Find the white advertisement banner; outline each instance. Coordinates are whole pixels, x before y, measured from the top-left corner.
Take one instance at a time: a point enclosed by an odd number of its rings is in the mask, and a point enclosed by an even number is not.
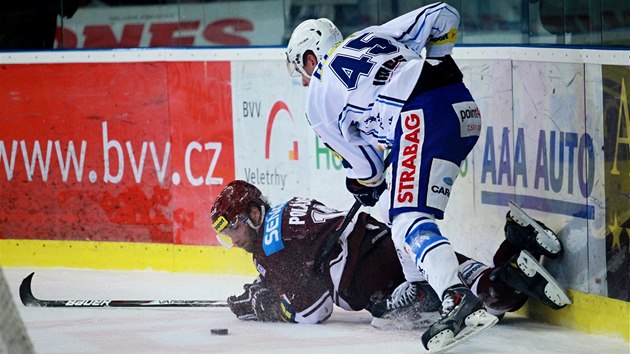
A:
[[[308,124],[303,116],[302,106],[296,102],[296,92],[292,89],[286,69],[280,61],[263,61],[259,62],[232,62],[232,88],[235,152],[236,178],[245,180],[257,186],[269,197],[272,204],[279,203],[295,195],[307,196],[309,186],[308,161],[305,155],[308,148]]]
[[[601,254],[601,246],[593,242],[587,242],[589,233],[601,228],[603,217],[603,155],[601,151],[603,140],[595,119],[587,122],[585,108],[585,78],[584,65],[580,64],[513,61],[511,68],[503,68],[499,65],[492,65],[491,73],[502,73],[489,78],[488,68],[479,67],[473,72],[471,91],[475,97],[480,97],[479,104],[483,119],[482,135],[474,151],[475,180],[472,187],[476,190],[474,200],[477,205],[476,215],[489,215],[473,223],[497,223],[497,225],[473,225],[476,230],[484,230],[496,236],[496,241],[503,241],[502,226],[509,199],[514,201],[558,233],[570,257],[561,262],[550,262],[549,266],[563,283],[568,283],[573,289],[601,294],[600,287],[605,287],[605,281],[590,274],[605,269],[605,264],[589,259],[589,248],[598,248],[597,254]],[[473,254],[484,255],[495,250],[493,246],[486,250],[479,248],[473,249]],[[505,78],[485,87],[479,83],[490,82],[499,77]],[[500,86],[502,81],[511,84],[512,88]],[[481,82],[474,72],[485,74]],[[490,244],[486,241],[478,243],[488,248]]]
[[[275,61],[264,61],[254,62],[234,61],[232,65],[232,83],[236,178],[245,180],[259,187],[269,198],[272,204],[280,203],[291,197],[298,196],[317,199],[332,207],[340,209],[349,209],[353,202],[352,196],[345,189],[345,179],[341,163],[316,137],[305,118],[304,110],[306,90],[299,81],[290,77],[283,62]]]

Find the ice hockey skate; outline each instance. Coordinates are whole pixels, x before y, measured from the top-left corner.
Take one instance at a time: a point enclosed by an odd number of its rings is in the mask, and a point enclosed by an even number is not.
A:
[[[383,330],[410,330],[427,328],[440,318],[439,310],[441,307],[441,302],[435,292],[427,282],[405,282],[395,289],[393,293],[387,298],[375,303],[371,311],[374,316],[371,323],[373,327]]]
[[[541,266],[537,260],[528,252],[524,250],[512,258],[508,264],[494,271],[491,277],[499,276],[501,280],[511,287],[533,298],[554,309],[561,309],[572,302],[566,293],[551,274]]]
[[[507,215],[507,222],[505,226],[506,237],[509,242],[515,245],[527,250],[537,258],[542,255],[552,258],[556,258],[560,256],[562,252],[562,246],[559,239],[556,234],[540,222],[532,218],[513,202],[509,200],[509,206],[510,210]]]
[[[446,290],[442,304],[442,317],[427,330],[422,334],[422,342],[425,348],[431,353],[437,353],[442,352],[462,343],[464,341],[469,339],[490,328],[498,322],[498,318],[488,313],[485,308],[481,299],[476,296],[464,284],[460,284],[451,287]]]

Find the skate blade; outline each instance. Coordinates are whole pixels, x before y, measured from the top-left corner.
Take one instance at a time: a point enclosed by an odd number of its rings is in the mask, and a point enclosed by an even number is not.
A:
[[[536,273],[540,274],[547,282],[544,289],[547,299],[555,304],[560,308],[564,307],[572,303],[568,295],[564,290],[557,282],[555,278],[544,268],[540,264],[528,251],[523,250],[517,259],[518,267],[530,278],[536,275]]]
[[[536,240],[538,244],[548,252],[552,258],[560,254],[562,246],[556,234],[544,228],[539,224],[512,201],[508,201],[511,214],[513,220],[522,226],[531,225],[537,232]]]
[[[440,353],[448,350],[474,337],[493,326],[498,322],[498,318],[488,313],[484,308],[469,315],[465,320],[466,327],[455,337],[450,329],[443,330],[428,341],[427,346],[429,353]]]
[[[408,320],[393,318],[383,318],[373,317],[371,324],[374,328],[381,330],[416,330],[420,329],[424,330],[430,327],[434,323],[440,319],[440,315],[439,312],[429,312],[427,313],[423,313],[421,317],[413,320]]]

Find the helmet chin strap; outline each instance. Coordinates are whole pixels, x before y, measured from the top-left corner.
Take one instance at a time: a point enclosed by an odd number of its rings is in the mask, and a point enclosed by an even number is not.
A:
[[[247,218],[246,222],[248,226],[257,231],[262,226],[266,209],[264,205],[261,205],[261,219],[260,224],[256,225],[251,221],[251,218]]]
[[[311,79],[311,75],[310,75],[305,71],[303,67],[297,64],[294,64],[297,71],[301,74],[309,79]]]

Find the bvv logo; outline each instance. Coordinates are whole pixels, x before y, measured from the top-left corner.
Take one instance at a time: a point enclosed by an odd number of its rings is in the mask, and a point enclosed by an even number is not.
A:
[[[291,112],[287,105],[282,101],[278,101],[274,103],[271,109],[267,123],[265,138],[265,159],[269,160],[270,156],[270,146],[272,131],[275,121],[281,111],[286,111],[290,118],[295,128],[295,121]],[[298,160],[299,156],[298,141],[294,139],[292,146],[288,152],[289,160]]]

